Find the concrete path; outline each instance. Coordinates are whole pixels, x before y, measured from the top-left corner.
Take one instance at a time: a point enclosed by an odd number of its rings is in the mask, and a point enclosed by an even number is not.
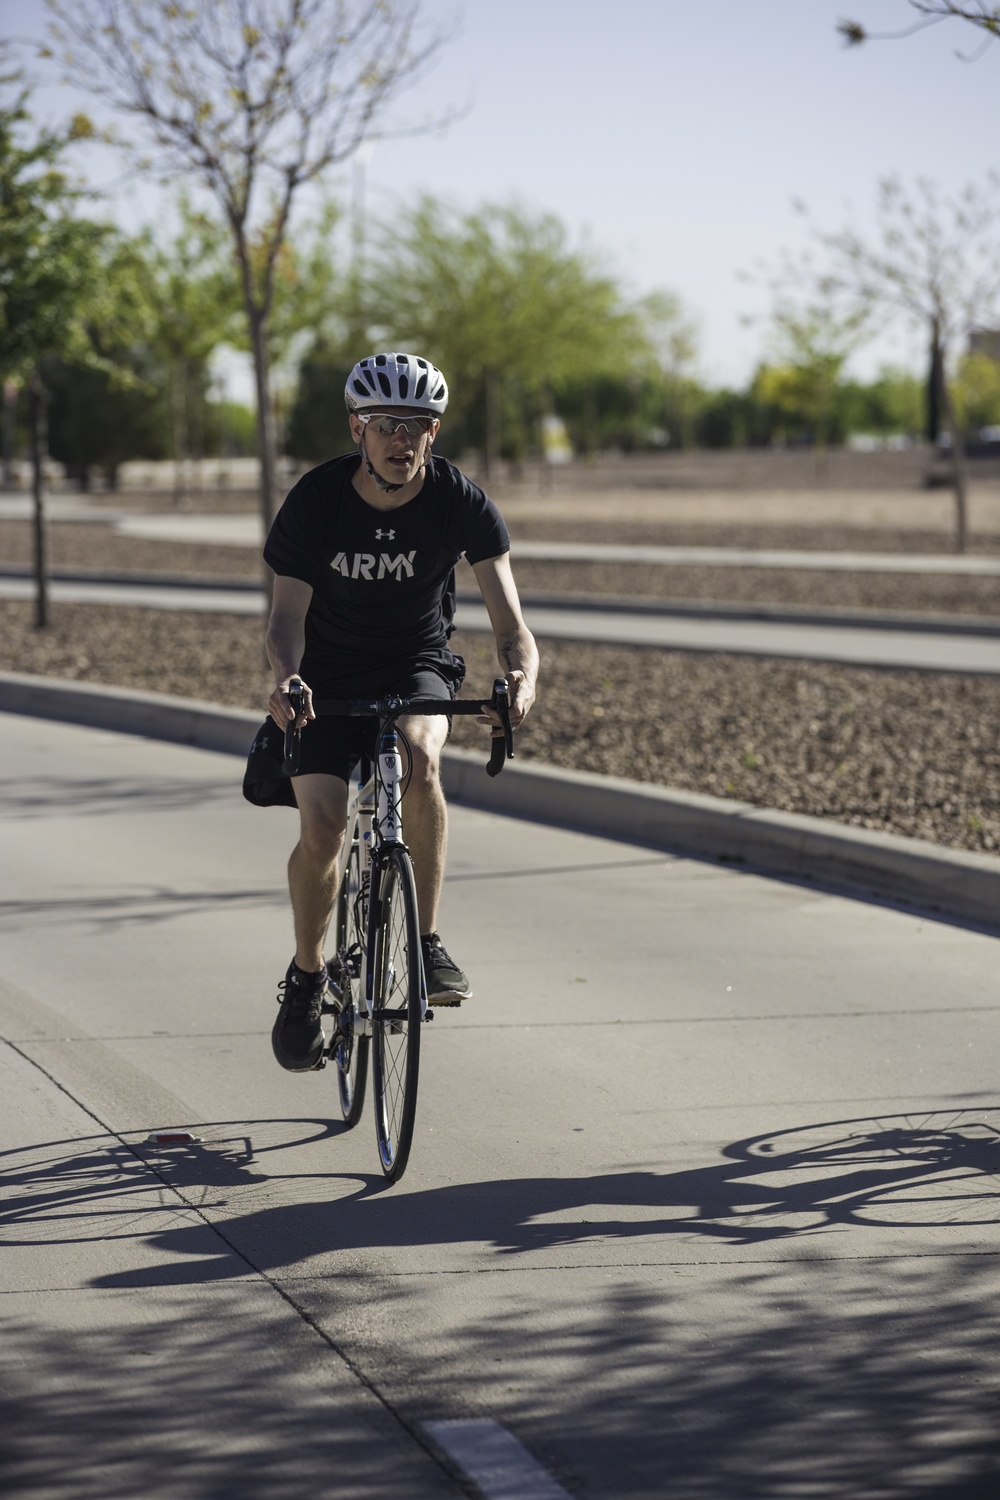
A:
[[[918,574],[951,574],[961,576],[1000,576],[1000,557],[977,555],[891,553],[638,545],[606,545],[602,544],[514,541],[511,549],[513,557],[568,562],[604,562],[653,564],[667,566],[726,567],[821,571],[880,572]]]
[[[330,1075],[283,1075],[269,1054],[274,988],[289,952],[282,866],[294,819],[240,802],[235,758],[7,715],[0,719],[5,860],[0,868],[0,1035],[6,1333],[0,1351],[6,1494],[21,1500],[458,1496],[471,1474],[487,1496],[572,1494],[610,1500],[748,1500],[776,1496],[986,1499],[1000,1480],[1000,1348],[991,1333],[1000,1279],[1000,1114],[996,938],[909,914],[623,845],[460,810],[455,816],[443,932],[474,977],[477,998],[426,1029],[416,1149],[402,1184],[381,1191],[370,1119],[345,1135],[336,1122]],[[186,1149],[155,1148],[147,1138],[156,1127],[185,1127],[202,1139]]]
[[[889,572],[965,576],[1000,576],[1000,557],[976,555],[809,551],[681,546],[625,545],[548,541],[514,541],[512,556],[539,560],[657,564],[667,566],[726,567],[805,570]],[[110,524],[118,534],[154,541],[236,546],[259,550],[264,543],[260,518],[249,514],[153,514],[91,506],[78,500],[51,500],[49,507],[52,520]],[[25,519],[31,515],[31,502],[25,497],[0,498],[0,518]]]
[[[540,637],[645,646],[688,651],[718,651],[757,656],[816,660],[899,669],[921,669],[997,675],[1000,671],[1000,637],[986,625],[983,635],[973,635],[966,621],[961,634],[946,628],[878,628],[876,624],[825,623],[686,614],[627,613],[618,606],[603,609],[597,601],[588,608],[530,606],[527,611],[532,629]],[[266,606],[262,591],[241,588],[216,588],[150,584],[53,581],[50,596],[56,601],[138,606],[170,610],[260,615]],[[456,617],[459,628],[484,632],[491,628],[483,605],[460,600]],[[27,599],[34,597],[34,584],[27,578],[0,577],[0,597]]]

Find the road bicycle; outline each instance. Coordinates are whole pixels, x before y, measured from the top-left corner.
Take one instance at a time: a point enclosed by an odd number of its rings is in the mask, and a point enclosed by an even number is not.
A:
[[[403,698],[390,696],[375,700],[315,700],[315,714],[374,718],[378,723],[375,762],[361,758],[350,781],[345,856],[332,925],[336,946],[327,962],[332,998],[323,1009],[334,1017],[334,1028],[317,1068],[332,1064],[336,1069],[341,1112],[349,1128],[362,1116],[370,1054],[377,1142],[382,1170],[389,1182],[397,1182],[406,1168],[413,1137],[418,1083],[421,1024],[435,1017],[427,999],[411,856],[403,840],[402,801],[406,786],[401,750],[410,750],[397,719],[405,715],[482,714],[484,700]],[[495,777],[514,753],[506,680],[497,677],[488,703],[497,712],[502,732],[493,738],[487,772]],[[284,774],[297,774],[301,732],[295,726],[304,705],[304,691],[293,679],[288,695],[296,716],[285,729]]]

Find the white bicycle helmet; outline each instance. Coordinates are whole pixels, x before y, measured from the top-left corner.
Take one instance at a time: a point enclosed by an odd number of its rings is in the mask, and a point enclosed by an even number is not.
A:
[[[445,411],[448,403],[448,386],[442,373],[426,359],[408,353],[381,353],[361,359],[350,373],[345,388],[345,402],[349,412],[360,412],[367,409],[388,406],[406,406],[423,410],[440,417]]]

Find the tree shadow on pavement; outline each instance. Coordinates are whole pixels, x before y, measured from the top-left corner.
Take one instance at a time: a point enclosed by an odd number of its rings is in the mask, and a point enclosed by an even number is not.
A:
[[[383,1500],[389,1496],[460,1500],[461,1491],[324,1341],[267,1286],[256,1282],[125,1299],[107,1292],[52,1298],[48,1309],[16,1299],[16,1312],[6,1314],[0,1357],[0,1489],[6,1500],[311,1500],[334,1495],[357,1500]]]
[[[377,1181],[334,1173],[335,1127],[316,1121],[301,1132],[314,1168],[282,1192],[295,1130],[284,1122],[276,1173],[268,1171],[265,1121],[223,1127],[224,1150],[187,1152],[115,1169],[149,1185],[150,1167],[172,1213],[123,1225],[148,1252],[139,1266],[100,1272],[88,1284],[100,1294],[141,1291],[144,1297],[224,1297],[227,1281],[259,1271],[283,1287],[411,1420],[487,1412],[507,1423],[572,1492],[650,1500],[667,1494],[689,1500],[868,1500],[987,1500],[1000,1492],[1000,1352],[995,1311],[1000,1285],[1000,1108],[986,1107],[830,1122],[732,1143],[707,1164],[667,1173],[632,1169],[577,1178],[544,1176],[381,1191]],[[96,1148],[36,1181],[41,1201],[32,1220],[30,1182],[21,1185],[21,1215],[40,1238],[70,1236],[91,1195],[100,1216],[100,1183],[90,1177]],[[176,1194],[199,1213],[198,1222],[178,1222]],[[463,1274],[476,1276],[476,1295],[454,1295]],[[221,1185],[235,1194],[225,1210],[214,1196]],[[407,1263],[405,1250],[434,1251]]]
[[[166,886],[142,885],[134,880],[125,887],[99,894],[91,888],[82,896],[59,896],[0,902],[0,931],[23,933],[27,926],[40,930],[65,927],[67,923],[80,924],[111,932],[128,927],[161,925],[210,910],[216,913],[255,909],[282,910],[287,904],[287,892],[282,888],[214,888],[180,890]]]
[[[38,776],[0,779],[0,811],[5,821],[21,821],[51,816],[108,817],[121,814],[134,815],[140,803],[144,812],[154,813],[204,807],[212,802],[233,802],[239,798],[239,785],[234,777],[155,779],[139,775],[132,777],[73,778],[68,776]]]

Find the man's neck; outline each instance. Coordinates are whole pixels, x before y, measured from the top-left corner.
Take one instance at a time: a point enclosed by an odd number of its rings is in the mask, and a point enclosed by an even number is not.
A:
[[[380,490],[366,468],[364,458],[360,457],[359,465],[352,478],[352,484],[356,491],[367,504],[380,511],[390,511],[405,505],[419,494],[423,487],[430,460],[429,453],[426,464],[414,478],[405,485],[392,492]]]

